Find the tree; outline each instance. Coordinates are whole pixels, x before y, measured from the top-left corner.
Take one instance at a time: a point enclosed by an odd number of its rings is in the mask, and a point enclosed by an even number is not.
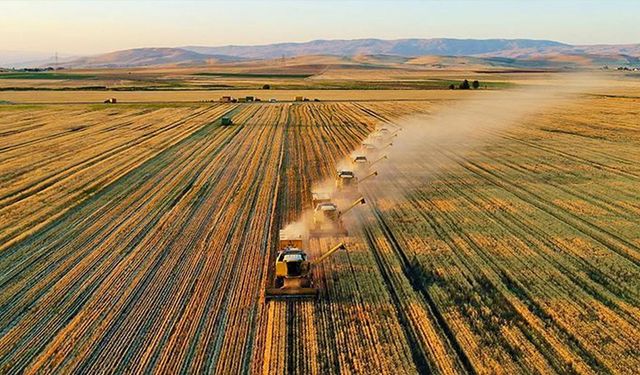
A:
[[[267,90],[271,88],[269,84],[264,84],[262,88],[266,90]]]
[[[479,81],[478,80],[474,80],[472,83],[472,87],[475,89],[478,89],[480,85]]]
[[[449,87],[450,90],[454,90],[455,89],[455,85],[454,84],[450,84]]]
[[[467,79],[465,79],[459,86],[460,89],[470,89],[470,85]]]

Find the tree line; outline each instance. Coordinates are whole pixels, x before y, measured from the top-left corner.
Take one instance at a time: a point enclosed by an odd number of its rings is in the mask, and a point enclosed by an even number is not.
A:
[[[470,84],[468,80],[466,79],[461,83],[457,86],[457,90],[458,89],[469,89],[472,87],[473,89],[477,89],[481,86],[478,80],[475,80]],[[456,84],[455,86],[453,83],[449,85],[449,89],[453,90],[456,89]]]

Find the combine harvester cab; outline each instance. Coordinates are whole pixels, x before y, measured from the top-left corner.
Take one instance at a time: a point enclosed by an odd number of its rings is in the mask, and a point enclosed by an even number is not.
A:
[[[366,156],[364,155],[358,155],[354,157],[353,161],[354,165],[364,165],[368,164],[368,160]]]
[[[342,192],[351,190],[355,190],[357,187],[357,178],[354,172],[351,170],[342,169],[337,171],[336,182],[336,187],[337,191]]]
[[[313,213],[313,223],[312,227],[309,231],[309,237],[313,238],[336,235],[337,236],[346,236],[348,234],[341,222],[337,204],[330,202],[325,202],[317,205],[316,206]]]
[[[354,171],[350,170],[342,169],[337,172],[336,177],[335,183],[336,189],[333,194],[332,198],[336,203],[341,204],[346,200],[350,201],[351,200],[356,198],[359,194],[357,187],[358,185],[358,179]]]
[[[353,166],[356,171],[363,171],[367,170],[369,166],[369,162],[367,156],[363,155],[359,154],[361,155],[357,155],[353,158],[352,163]]]
[[[276,257],[274,286],[265,290],[265,297],[267,300],[278,299],[316,299],[319,293],[318,289],[314,287],[312,277],[312,267],[319,264],[337,251],[346,248],[343,243],[337,245],[315,261],[309,261],[307,254],[302,248],[303,241],[302,236],[292,236],[281,230],[280,244],[281,248]],[[292,245],[299,245],[302,247],[295,247]]]

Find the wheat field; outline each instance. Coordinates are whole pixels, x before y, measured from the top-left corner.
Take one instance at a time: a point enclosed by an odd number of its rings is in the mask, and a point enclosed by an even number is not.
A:
[[[379,177],[359,186],[367,201],[347,221],[349,237],[312,239],[308,250],[313,258],[341,240],[349,247],[314,270],[314,278],[321,291],[318,301],[265,301],[263,291],[272,283],[278,231],[310,208],[313,187],[332,177],[336,169],[379,125],[400,126],[416,118],[427,121],[464,97],[446,91],[324,92],[322,97],[336,102],[222,104],[210,103],[99,105],[77,103],[103,97],[104,93],[56,93],[62,101],[76,104],[0,107],[0,373],[93,373],[116,372],[208,373],[386,373],[492,374],[535,373],[633,374],[640,370],[640,164],[640,97],[628,94],[638,89],[626,85],[619,95],[586,93],[564,105],[551,105],[535,115],[521,116],[511,127],[477,127],[464,137],[419,139],[421,145],[404,154],[400,145],[417,141],[400,133],[379,169]],[[170,93],[122,93],[123,101],[165,101]],[[202,93],[176,93],[171,101],[198,101]],[[233,126],[220,126],[222,116],[233,116]],[[46,91],[32,102],[51,102]],[[6,93],[14,100],[28,92]]]

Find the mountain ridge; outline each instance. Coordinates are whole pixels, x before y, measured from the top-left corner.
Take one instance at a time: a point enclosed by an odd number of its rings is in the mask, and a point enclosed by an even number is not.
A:
[[[103,68],[157,66],[167,65],[184,66],[209,65],[213,64],[251,60],[265,60],[317,55],[336,56],[351,58],[358,56],[371,56],[384,55],[408,58],[426,56],[485,58],[508,58],[529,66],[531,61],[554,62],[553,67],[562,66],[563,61],[569,66],[593,66],[611,64],[640,64],[640,44],[608,45],[604,44],[586,45],[573,45],[550,40],[522,39],[499,39],[411,38],[390,40],[369,38],[363,39],[314,40],[307,42],[292,42],[257,45],[232,45],[212,47],[204,46],[165,47],[136,48],[65,60],[57,65],[66,67]]]
[[[507,49],[522,48],[535,48],[569,46],[563,43],[547,40],[521,39],[471,39],[437,38],[425,39],[415,38],[388,40],[382,39],[368,38],[366,39],[350,39],[328,40],[322,39],[305,42],[294,42],[247,46],[233,45],[216,47],[198,46],[185,46],[180,48],[200,53],[207,54],[212,53],[247,58],[262,59],[277,58],[283,55],[287,57],[306,55],[324,54],[345,56],[381,54],[395,55],[411,57],[425,55],[436,55],[463,56],[494,52]]]
[[[180,48],[139,48],[116,51],[99,55],[80,58],[62,65],[90,66],[98,68],[147,66],[160,65],[202,65],[235,60],[234,58],[217,54],[204,54]]]

